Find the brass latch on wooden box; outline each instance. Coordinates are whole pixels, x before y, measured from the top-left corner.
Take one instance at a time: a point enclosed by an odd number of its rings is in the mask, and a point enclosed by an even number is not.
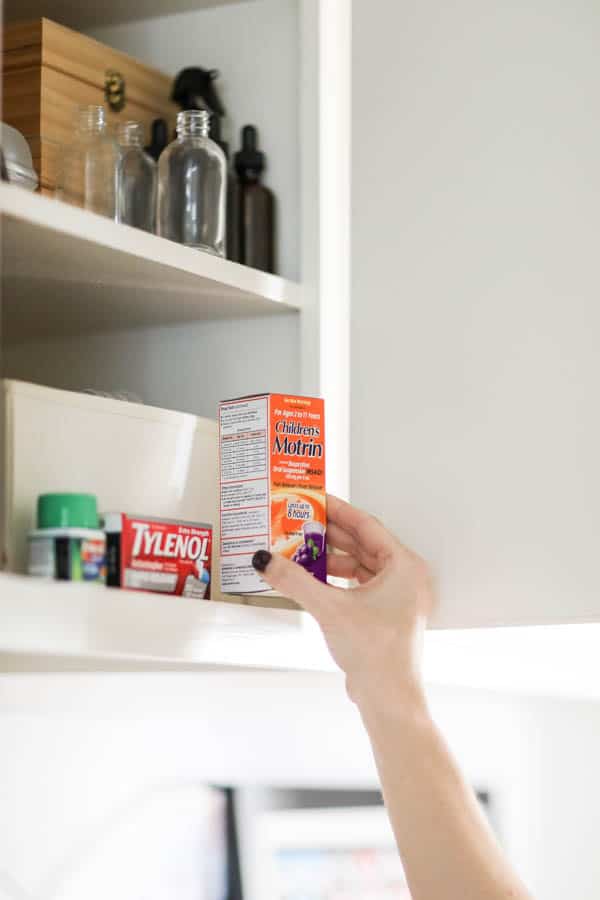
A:
[[[104,90],[106,101],[110,109],[114,112],[119,112],[125,107],[126,99],[125,80],[121,73],[115,70],[107,70],[106,74]]]
[[[6,25],[1,36],[4,49],[0,62],[4,86],[2,120],[21,132],[29,142],[42,191],[49,194],[54,192],[62,147],[73,141],[73,117],[77,106],[106,104],[111,128],[127,118],[144,124],[146,140],[150,138],[151,123],[159,117],[167,121],[169,133],[173,131],[178,108],[171,100],[172,77],[149,67],[126,55],[92,39],[46,19]]]

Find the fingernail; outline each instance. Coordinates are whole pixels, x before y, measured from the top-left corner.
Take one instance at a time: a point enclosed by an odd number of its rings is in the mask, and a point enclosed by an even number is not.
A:
[[[254,555],[252,559],[252,565],[256,570],[260,572],[264,572],[267,567],[272,559],[272,555],[269,551],[265,550],[258,550]]]

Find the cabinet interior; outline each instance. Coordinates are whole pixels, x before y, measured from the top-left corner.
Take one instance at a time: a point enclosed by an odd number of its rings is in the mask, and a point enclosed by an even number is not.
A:
[[[213,317],[201,322],[169,323],[170,285],[160,284],[165,312],[166,326],[130,326],[126,310],[132,296],[150,289],[144,280],[111,288],[113,315],[71,334],[69,307],[76,304],[81,287],[65,274],[64,282],[54,280],[51,285],[39,279],[4,280],[3,305],[24,304],[23,292],[46,296],[57,307],[58,328],[50,329],[51,337],[4,342],[1,375],[72,390],[129,391],[148,403],[214,418],[218,399],[268,389],[301,392],[300,327],[298,312],[275,316],[239,311],[223,320]],[[277,201],[278,271],[291,281],[301,281],[299,231],[300,188],[299,57],[298,4],[293,0],[259,0],[255,3],[221,4],[179,4],[164,17],[165,5],[135,4],[135,21],[113,24],[114,11],[104,7],[101,22],[85,22],[92,4],[55,4],[56,9],[44,5],[44,13],[105,43],[171,75],[191,64],[220,70],[219,89],[228,114],[225,135],[232,152],[237,149],[241,125],[256,123],[268,163],[265,182],[274,191]],[[26,10],[19,4],[18,17],[40,14],[39,4],[30,3]],[[32,246],[31,271],[36,277],[36,256]],[[9,21],[17,15],[15,7],[6,10]]]

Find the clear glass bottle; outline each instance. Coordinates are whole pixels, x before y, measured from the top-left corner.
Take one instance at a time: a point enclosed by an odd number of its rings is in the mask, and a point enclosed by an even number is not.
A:
[[[186,110],[177,115],[177,137],[161,154],[158,166],[157,232],[162,236],[195,248],[204,250],[220,256],[225,256],[226,180],[226,160],[223,151],[209,136],[210,112],[206,110]]]
[[[121,148],[121,154],[117,201],[118,221],[150,232],[154,232],[157,174],[156,163],[143,149],[144,129],[142,124],[134,121],[120,123],[117,129],[117,140]]]
[[[76,206],[84,208],[113,219],[117,219],[117,187],[119,172],[120,150],[115,138],[109,132],[104,108],[100,106],[83,106],[78,108],[76,113],[74,138],[71,144],[63,149],[59,163],[56,194],[57,198]]]

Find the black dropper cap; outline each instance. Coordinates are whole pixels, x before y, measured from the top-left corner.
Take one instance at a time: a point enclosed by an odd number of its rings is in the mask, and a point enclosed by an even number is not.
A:
[[[163,150],[168,145],[168,130],[166,121],[161,118],[153,120],[151,127],[151,143],[144,149],[154,160],[158,160]]]
[[[198,67],[189,67],[180,71],[175,79],[172,90],[171,99],[179,105],[182,110],[207,109],[212,113],[210,123],[210,136],[223,150],[228,157],[228,145],[221,137],[221,118],[225,115],[226,111],[218,95],[214,82],[218,79],[220,74],[217,69],[208,70]]]
[[[225,116],[225,109],[218,96],[214,83],[220,73],[217,69],[206,70],[199,67],[191,67],[181,70],[174,80],[171,99],[179,105],[182,110],[207,108],[214,114],[218,116]]]
[[[238,174],[242,177],[257,177],[261,174],[265,167],[265,154],[258,149],[258,135],[257,128],[252,125],[245,125],[242,130],[242,145],[241,150],[236,153],[234,159],[235,168]]]

